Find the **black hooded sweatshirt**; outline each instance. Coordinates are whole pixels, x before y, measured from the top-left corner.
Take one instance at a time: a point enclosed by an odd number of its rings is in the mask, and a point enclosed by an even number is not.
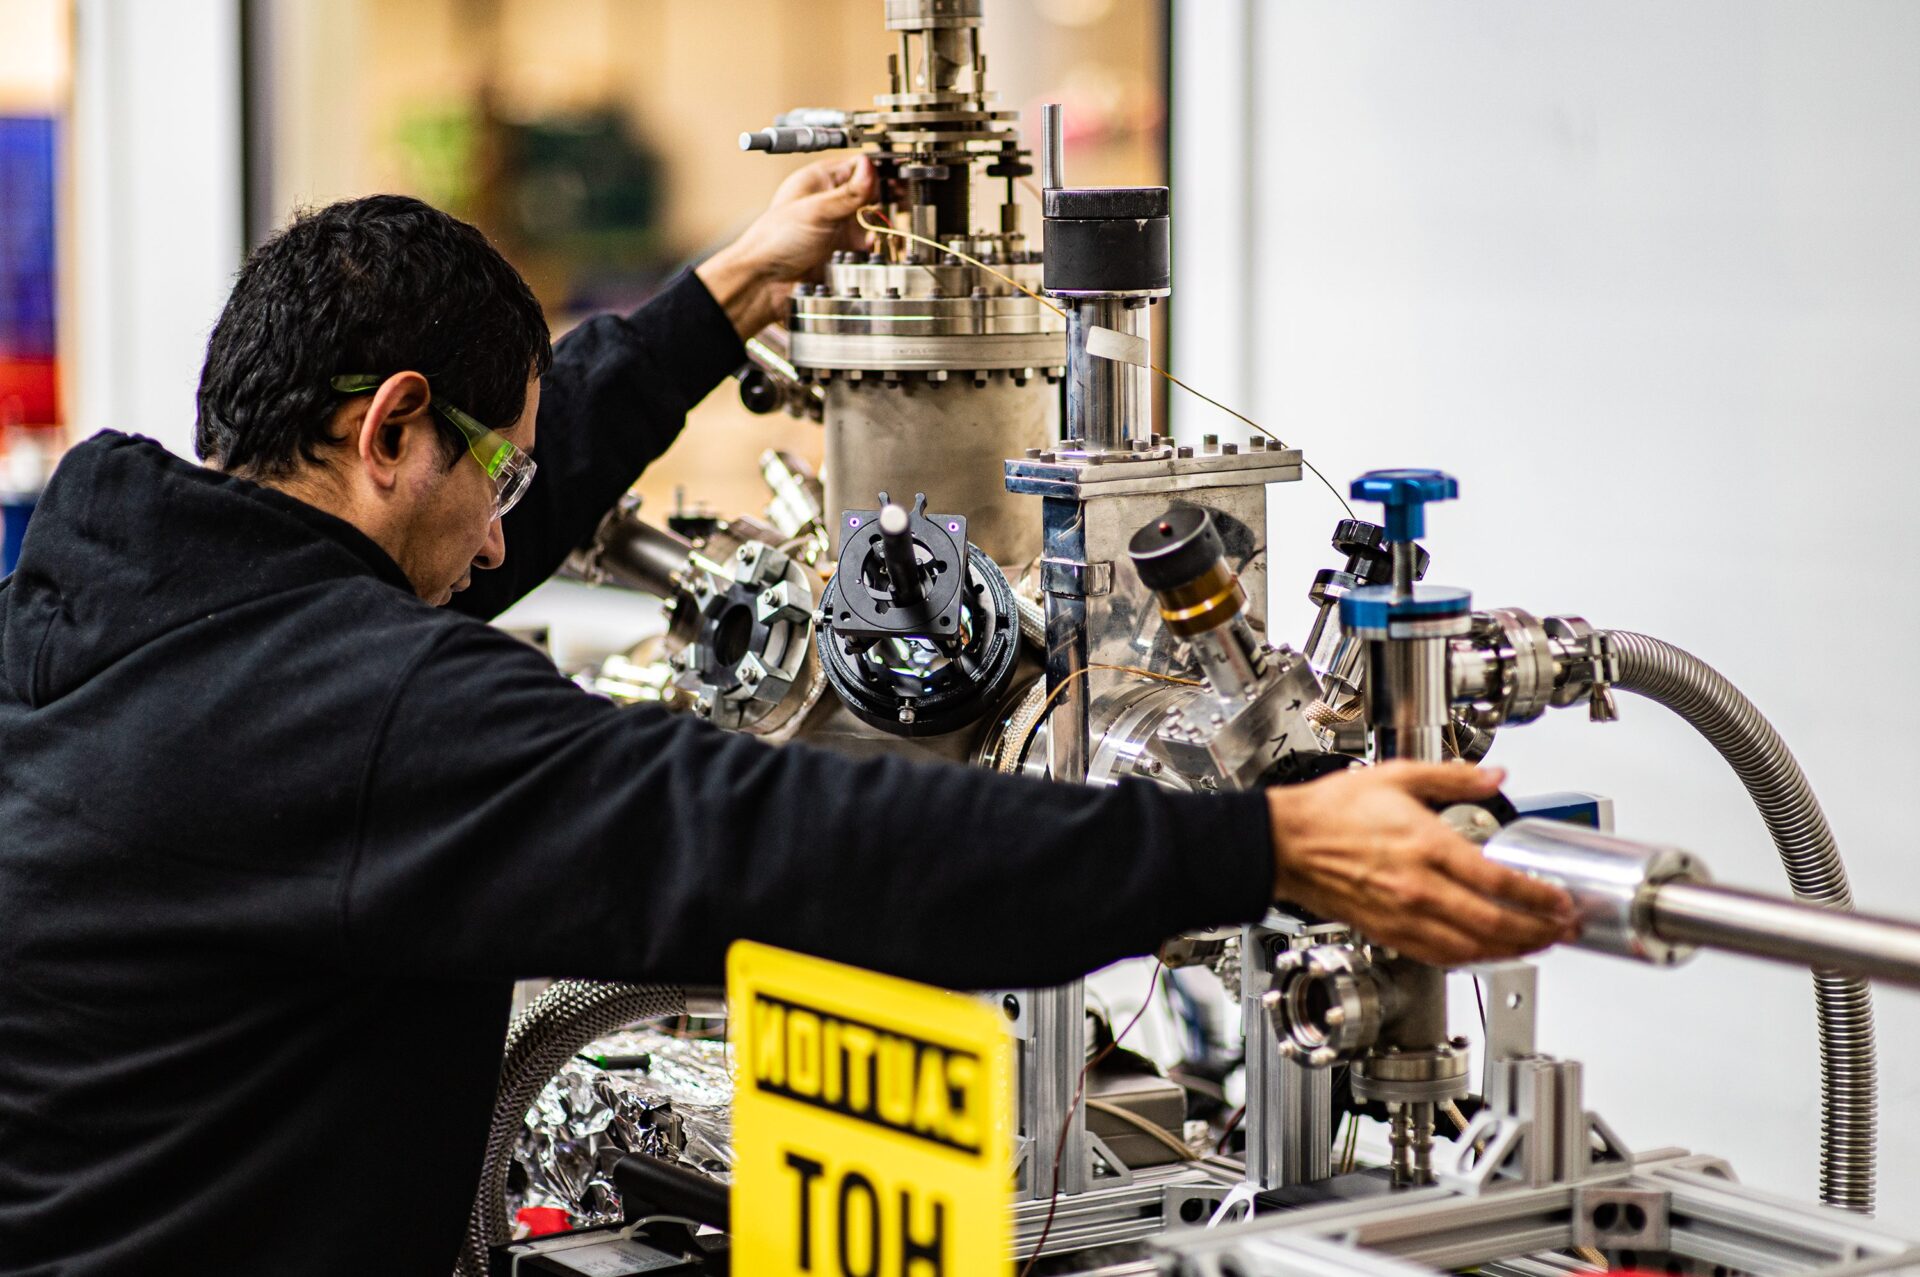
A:
[[[720,308],[691,275],[631,316],[593,319],[560,343],[543,391],[538,480],[507,522],[508,561],[442,610],[419,601],[392,559],[351,525],[278,492],[178,460],[151,442],[107,432],[71,450],[44,493],[15,575],[0,585],[0,1274],[443,1274],[452,1266],[475,1185],[514,978],[548,976],[719,984],[728,943],[747,937],[959,988],[1050,983],[1148,948],[1182,927],[1255,916],[1270,894],[1270,844],[1260,795],[1179,796],[1132,783],[1099,792],[885,758],[853,761],[799,744],[778,749],[650,708],[621,709],[576,689],[535,651],[481,622],[548,576],[743,353]]]

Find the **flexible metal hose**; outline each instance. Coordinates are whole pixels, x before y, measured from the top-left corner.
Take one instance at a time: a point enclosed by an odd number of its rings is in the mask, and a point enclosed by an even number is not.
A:
[[[556,982],[538,996],[509,1026],[495,1108],[484,1154],[478,1191],[471,1211],[468,1232],[456,1270],[456,1277],[486,1277],[488,1247],[508,1241],[511,1233],[504,1200],[508,1173],[524,1119],[539,1093],[565,1063],[590,1042],[639,1021],[683,1012],[686,1003],[683,991],[672,987],[567,980]]]
[[[1712,744],[1739,776],[1768,828],[1797,898],[1835,909],[1852,910],[1853,904],[1845,870],[1828,822],[1804,774],[1780,736],[1745,696],[1717,671],[1684,650],[1643,634],[1612,630],[1609,641],[1618,660],[1615,687],[1642,695],[1674,710]],[[1877,1080],[1871,991],[1867,981],[1816,967],[1814,971],[1822,1077],[1821,1198],[1826,1204],[1870,1215],[1874,1205],[1877,1146]]]

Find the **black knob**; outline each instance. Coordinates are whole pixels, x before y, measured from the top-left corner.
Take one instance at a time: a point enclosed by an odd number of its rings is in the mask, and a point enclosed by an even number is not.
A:
[[[1337,524],[1332,539],[1333,549],[1350,556],[1361,555],[1381,551],[1384,545],[1384,529],[1379,525],[1356,519],[1344,519]]]
[[[1348,561],[1345,571],[1359,579],[1360,583],[1369,585],[1390,583],[1392,579],[1392,562],[1383,527],[1359,519],[1343,519],[1337,524],[1331,543],[1335,550],[1347,556]],[[1431,556],[1423,547],[1416,547],[1416,580],[1424,578]]]
[[[782,406],[784,397],[780,389],[763,370],[751,367],[738,374],[740,401],[751,412],[761,415],[772,413]]]
[[[1139,529],[1129,542],[1128,551],[1143,584],[1155,591],[1173,589],[1199,579],[1225,556],[1225,546],[1207,511],[1197,507],[1177,507]]]

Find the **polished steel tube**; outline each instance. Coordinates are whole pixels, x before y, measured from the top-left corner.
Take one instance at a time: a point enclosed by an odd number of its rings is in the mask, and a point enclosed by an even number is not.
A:
[[[1649,916],[1651,928],[1665,941],[1726,950],[1794,965],[1829,968],[1912,988],[1920,988],[1920,924],[1835,910],[1727,887],[1677,882],[1661,886],[1650,895]]]
[[[1437,763],[1447,758],[1446,735],[1450,720],[1447,676],[1449,645],[1445,637],[1368,639],[1367,692],[1377,754],[1381,760],[1400,759]]]
[[[1150,337],[1149,309],[1141,304],[1130,306],[1120,299],[1098,298],[1075,301],[1068,315],[1066,437],[1081,440],[1088,450],[1125,450],[1130,435],[1149,435],[1150,398],[1146,367],[1088,352],[1089,337],[1098,330],[1108,330],[1144,340]]]

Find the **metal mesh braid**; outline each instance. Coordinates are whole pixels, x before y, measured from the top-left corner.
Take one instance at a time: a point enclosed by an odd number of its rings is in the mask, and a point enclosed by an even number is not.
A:
[[[510,1238],[505,1202],[507,1176],[522,1124],[538,1093],[566,1062],[590,1042],[639,1021],[683,1012],[686,1003],[683,991],[674,987],[566,980],[557,982],[541,993],[509,1026],[500,1079],[477,1192],[455,1277],[486,1277],[488,1248]]]
[[[1843,911],[1853,907],[1847,876],[1829,824],[1801,768],[1773,727],[1726,678],[1686,651],[1642,634],[1614,631],[1609,635],[1619,663],[1615,687],[1641,694],[1675,711],[1713,745],[1737,774],[1761,814],[1788,874],[1796,898]],[[1863,979],[1816,967],[1814,971],[1822,1081],[1821,1198],[1827,1204],[1870,1215],[1874,1205],[1877,1144],[1877,1099],[1876,1050],[1870,985]]]

